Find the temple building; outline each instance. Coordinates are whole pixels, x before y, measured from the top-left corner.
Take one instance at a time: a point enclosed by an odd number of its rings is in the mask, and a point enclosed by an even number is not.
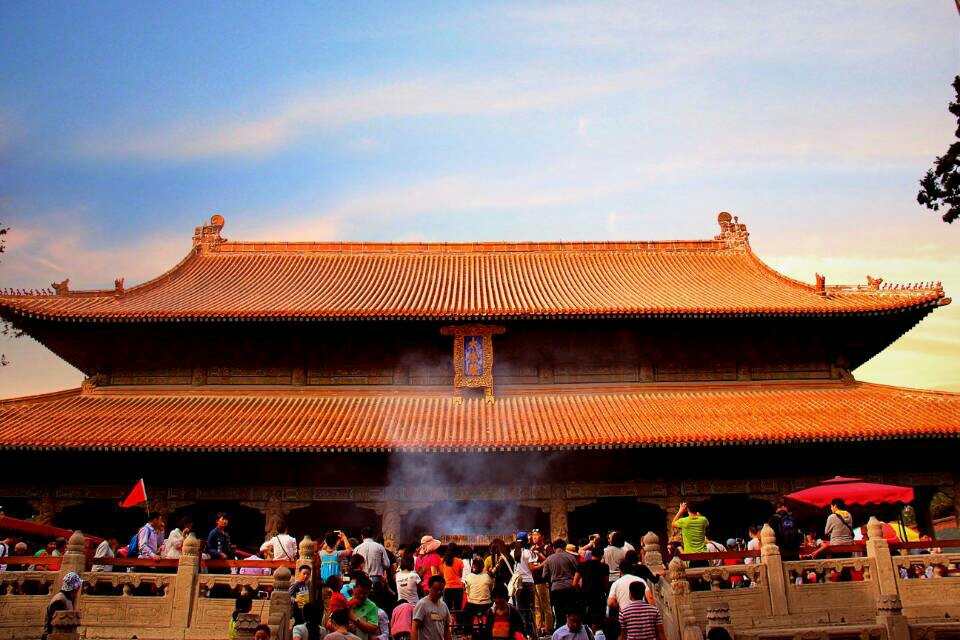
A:
[[[220,508],[232,512],[235,539],[253,545],[283,517],[298,534],[369,524],[381,527],[390,545],[422,534],[491,535],[537,526],[566,538],[617,526],[635,539],[650,529],[663,534],[681,500],[699,500],[718,537],[745,534],[745,524],[768,513],[777,497],[841,473],[915,486],[920,523],[929,525],[929,499],[939,491],[960,503],[960,395],[861,383],[851,373],[949,300],[939,283],[897,286],[869,276],[857,286],[791,280],[764,264],[751,250],[746,225],[721,212],[717,236],[694,241],[472,243],[236,242],[221,237],[225,219],[217,214],[196,230],[189,255],[167,272],[140,285],[75,291],[66,279],[47,292],[5,290],[0,296],[0,315],[87,375],[81,388],[0,402],[0,499],[9,514],[100,534],[106,526],[136,527],[143,514],[117,511],[116,502],[143,476],[152,508],[175,520],[186,513],[201,521]]]

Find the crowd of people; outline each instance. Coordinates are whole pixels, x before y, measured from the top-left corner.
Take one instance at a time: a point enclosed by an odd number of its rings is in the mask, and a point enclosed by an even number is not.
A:
[[[519,531],[512,540],[495,539],[482,547],[463,547],[424,535],[417,544],[402,545],[395,552],[386,549],[371,529],[363,529],[357,541],[341,531],[331,531],[315,544],[316,563],[299,565],[289,589],[293,637],[308,640],[449,640],[455,634],[482,640],[518,640],[551,636],[553,640],[645,640],[663,637],[663,621],[653,594],[661,577],[644,565],[642,555],[619,531],[596,533],[575,543],[560,539],[549,541],[540,530]],[[842,500],[834,500],[822,533],[802,530],[788,507],[782,502],[768,521],[782,554],[788,558],[818,558],[833,547],[842,549],[863,537]],[[194,523],[184,517],[167,533],[159,513],[150,513],[146,522],[124,545],[113,536],[97,546],[92,571],[112,571],[111,558],[178,559]],[[760,525],[747,528],[747,539],[729,538],[724,544],[711,538],[709,520],[696,505],[683,503],[671,522],[675,533],[663,550],[665,562],[678,552],[689,554],[761,550]],[[201,547],[204,559],[299,560],[300,546],[284,524],[252,554],[239,554],[231,540],[228,514],[219,512]],[[797,583],[858,578],[813,571],[797,571]],[[689,567],[758,562],[759,558],[688,559]],[[0,555],[28,555],[25,543],[12,537],[0,542]],[[68,607],[77,583],[64,581],[64,588],[51,603],[51,607]],[[59,538],[37,551],[35,556],[63,556],[67,540]],[[238,597],[231,623],[251,608],[251,596]],[[248,566],[231,570],[243,574],[272,574],[272,568]],[[751,587],[747,576],[735,576],[728,587]],[[30,569],[30,566],[0,566],[0,570]]]

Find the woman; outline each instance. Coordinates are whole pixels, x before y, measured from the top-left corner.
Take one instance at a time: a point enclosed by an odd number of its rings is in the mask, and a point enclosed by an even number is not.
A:
[[[342,574],[341,560],[352,557],[352,546],[342,531],[333,531],[326,534],[324,538],[322,546],[318,554],[320,559],[320,573],[321,579],[324,583],[328,580],[330,576],[338,576]],[[343,546],[343,550],[337,549],[341,543]]]
[[[183,544],[185,540],[189,535],[193,527],[192,519],[188,516],[183,516],[178,520],[176,528],[170,532],[165,542],[163,557],[169,559],[178,559],[181,557]]]
[[[464,587],[462,578],[463,570],[463,562],[459,557],[457,545],[451,542],[446,549],[441,567],[441,574],[445,581],[443,599],[449,610],[462,622],[462,618]]]
[[[426,583],[432,575],[440,575],[440,567],[443,561],[437,551],[441,545],[441,541],[434,539],[431,535],[426,535],[421,538],[421,543],[416,553],[415,569],[421,578],[422,582]]]
[[[512,577],[514,569],[514,562],[509,553],[503,540],[498,538],[491,540],[490,549],[490,555],[486,558],[484,566],[486,571],[490,574],[497,586],[502,586],[506,588]]]
[[[83,581],[76,572],[69,572],[63,578],[60,591],[52,597],[48,604],[46,611],[44,632],[43,637],[45,639],[47,635],[53,632],[53,627],[52,622],[54,614],[59,611],[73,611],[76,607],[77,597]]]
[[[481,638],[485,640],[512,640],[519,634],[524,635],[524,622],[518,610],[509,604],[506,586],[497,585],[492,592],[494,604],[487,613]]]
[[[476,557],[471,564],[471,573],[465,578],[464,582],[467,599],[465,611],[466,625],[465,633],[472,634],[472,627],[476,619],[480,621],[480,629],[482,633],[486,612],[490,609],[492,602],[492,590],[494,586],[493,578],[483,570],[483,561]]]
[[[293,627],[292,636],[293,640],[322,640],[327,634],[327,630],[321,625],[322,611],[320,607],[314,602],[307,602],[303,608],[303,615],[304,623]]]

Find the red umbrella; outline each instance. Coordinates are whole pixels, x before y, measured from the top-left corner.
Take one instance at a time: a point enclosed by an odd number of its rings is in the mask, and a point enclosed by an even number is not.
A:
[[[914,490],[909,487],[866,482],[859,478],[836,477],[825,481],[819,485],[789,494],[786,498],[795,502],[821,508],[829,506],[833,499],[840,498],[848,505],[869,505],[882,504],[909,503],[914,500]]]

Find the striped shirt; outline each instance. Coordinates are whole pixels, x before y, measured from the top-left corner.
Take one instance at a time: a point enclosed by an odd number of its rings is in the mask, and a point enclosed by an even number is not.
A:
[[[640,601],[634,601],[624,609],[620,611],[619,618],[622,629],[622,637],[626,640],[657,640],[657,626],[663,624],[663,619],[660,610],[645,601]]]

